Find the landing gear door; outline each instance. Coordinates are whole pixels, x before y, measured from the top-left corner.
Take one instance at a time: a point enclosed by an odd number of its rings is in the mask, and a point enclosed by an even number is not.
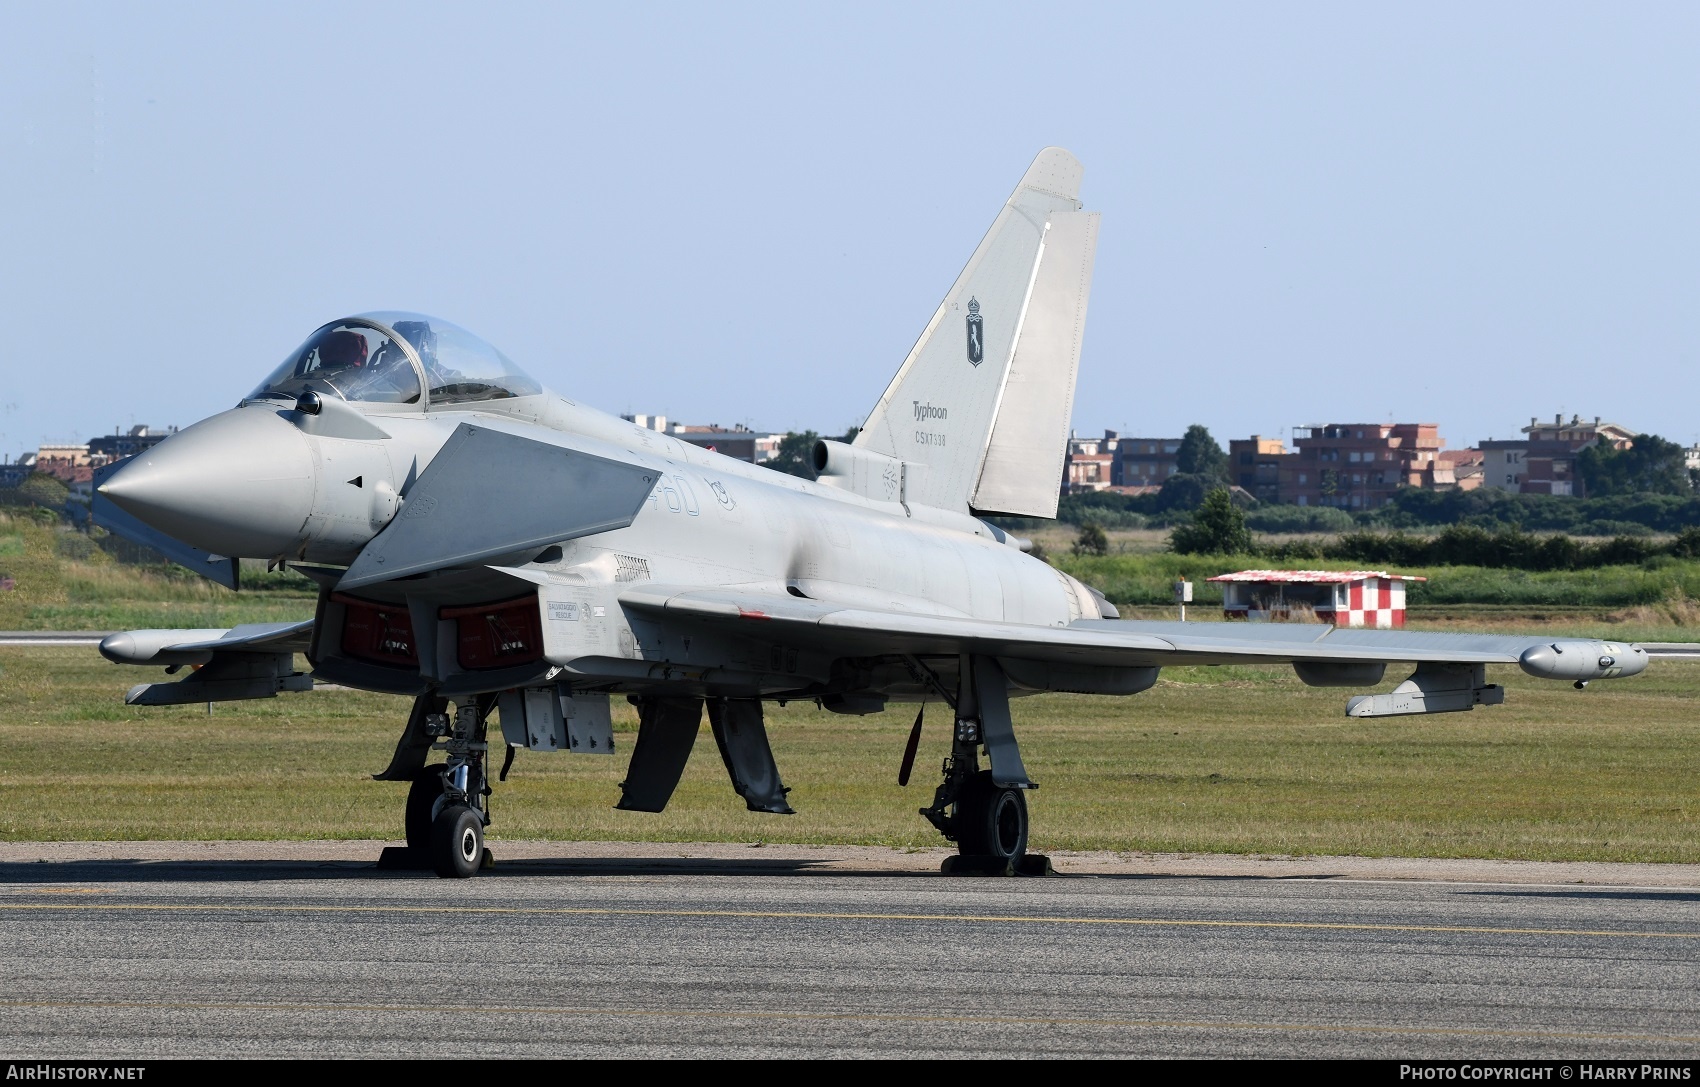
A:
[[[535,751],[558,751],[566,749],[567,739],[562,709],[554,688],[527,688],[522,690],[511,690],[501,693],[498,704],[504,741],[511,747],[523,747]]]
[[[559,697],[559,704],[565,721],[568,738],[568,749],[574,753],[587,754],[613,754],[614,746],[609,697],[606,693],[585,693],[571,694],[563,690]]]

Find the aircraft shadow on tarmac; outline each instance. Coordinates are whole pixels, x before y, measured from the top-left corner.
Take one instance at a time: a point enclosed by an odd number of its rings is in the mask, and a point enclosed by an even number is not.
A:
[[[1457,892],[1463,895],[1501,897],[1557,898],[1644,901],[1700,902],[1700,891],[1618,889],[1578,890],[1483,890]]]
[[[276,859],[272,860],[163,860],[117,859],[17,862],[0,862],[0,887],[89,882],[112,883],[239,883],[289,881],[381,881],[437,878],[428,870],[383,869],[373,860]],[[789,858],[598,857],[590,858],[501,858],[498,852],[496,866],[479,874],[478,880],[529,877],[685,876],[938,878],[940,873],[930,866],[905,869],[847,866],[843,862]],[[1488,889],[1455,891],[1464,896],[1598,899],[1641,901],[1700,902],[1700,892],[1662,889]],[[1191,882],[1269,882],[1349,880],[1344,873],[1311,872],[1294,874],[1144,873],[1090,873],[1092,879]],[[1054,873],[1052,878],[1072,876],[1065,870]]]
[[[375,860],[276,859],[272,860],[203,860],[86,859],[62,861],[0,862],[0,886],[89,882],[120,883],[167,882],[206,883],[238,883],[284,881],[436,879],[429,870],[380,868]],[[664,876],[823,877],[941,878],[940,870],[927,864],[910,869],[849,866],[845,862],[791,858],[696,858],[688,857],[502,858],[498,851],[495,867],[479,874],[478,880],[519,877]],[[1324,881],[1348,879],[1344,873],[1256,874],[1202,873],[1071,873],[1065,870],[1052,872],[1050,878],[1209,883]]]
[[[172,882],[217,883],[342,880],[349,881],[437,879],[429,870],[383,870],[374,861],[256,860],[149,860],[117,859],[0,863],[0,886],[89,882],[116,883]],[[509,877],[654,875],[868,877],[937,877],[937,870],[900,870],[828,866],[829,862],[789,859],[657,858],[534,858],[502,860],[476,877],[479,881]]]

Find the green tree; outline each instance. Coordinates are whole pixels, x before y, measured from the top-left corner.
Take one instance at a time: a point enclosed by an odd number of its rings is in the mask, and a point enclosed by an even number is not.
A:
[[[1691,526],[1682,530],[1672,542],[1669,548],[1669,553],[1675,557],[1691,559],[1700,558],[1700,527]]]
[[[1188,473],[1178,473],[1165,480],[1157,496],[1157,505],[1161,511],[1197,509],[1211,490],[1222,485],[1222,481],[1211,476]]]
[[[1229,489],[1218,487],[1209,492],[1188,523],[1178,526],[1171,534],[1169,544],[1172,551],[1184,554],[1246,554],[1255,552],[1255,545],[1245,523],[1245,514],[1232,503]]]
[[[1104,556],[1108,551],[1108,538],[1103,528],[1095,522],[1087,521],[1080,526],[1077,538],[1072,546],[1073,553],[1078,556],[1085,555]]]
[[[801,432],[790,432],[782,439],[775,455],[771,460],[763,462],[763,466],[783,473],[811,480],[817,478],[813,460],[815,445],[821,440],[817,432],[808,430]]]
[[[1583,448],[1577,455],[1577,473],[1583,485],[1584,494],[1591,498],[1637,494],[1652,494],[1686,496],[1694,493],[1685,461],[1685,451],[1680,445],[1649,433],[1635,436],[1629,449],[1617,449],[1601,443]]]
[[[1177,451],[1177,473],[1207,477],[1226,483],[1228,479],[1228,463],[1227,456],[1205,426],[1197,423],[1188,427]]]
[[[1194,424],[1189,426],[1177,450],[1176,473],[1165,480],[1156,499],[1159,510],[1197,510],[1210,490],[1230,484],[1227,457],[1204,425]]]
[[[64,506],[69,496],[69,489],[60,479],[47,473],[35,472],[18,488],[19,495],[35,505],[56,510]]]

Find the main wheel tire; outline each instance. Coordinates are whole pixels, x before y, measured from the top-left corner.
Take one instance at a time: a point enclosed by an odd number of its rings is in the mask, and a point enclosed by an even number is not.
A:
[[[439,764],[422,768],[411,783],[405,807],[404,826],[406,842],[409,849],[421,854],[429,851],[434,811],[437,801],[444,793],[443,766]]]
[[[992,856],[1015,862],[1025,854],[1028,841],[1029,821],[1023,790],[995,785],[990,770],[984,770],[970,780],[957,800],[955,818],[959,852],[966,856]]]
[[[468,878],[480,870],[484,856],[483,821],[478,812],[466,804],[452,804],[445,807],[432,823],[429,848],[432,867],[439,876],[446,878]]]

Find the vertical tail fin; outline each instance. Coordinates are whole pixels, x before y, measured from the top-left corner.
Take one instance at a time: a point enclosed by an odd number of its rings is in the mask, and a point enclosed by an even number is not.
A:
[[[1041,151],[999,214],[868,419],[854,444],[907,461],[906,500],[942,509],[1052,517],[1056,511],[1095,250],[1098,214],[1081,211],[1077,193],[1083,168],[1069,152],[1055,147]]]

